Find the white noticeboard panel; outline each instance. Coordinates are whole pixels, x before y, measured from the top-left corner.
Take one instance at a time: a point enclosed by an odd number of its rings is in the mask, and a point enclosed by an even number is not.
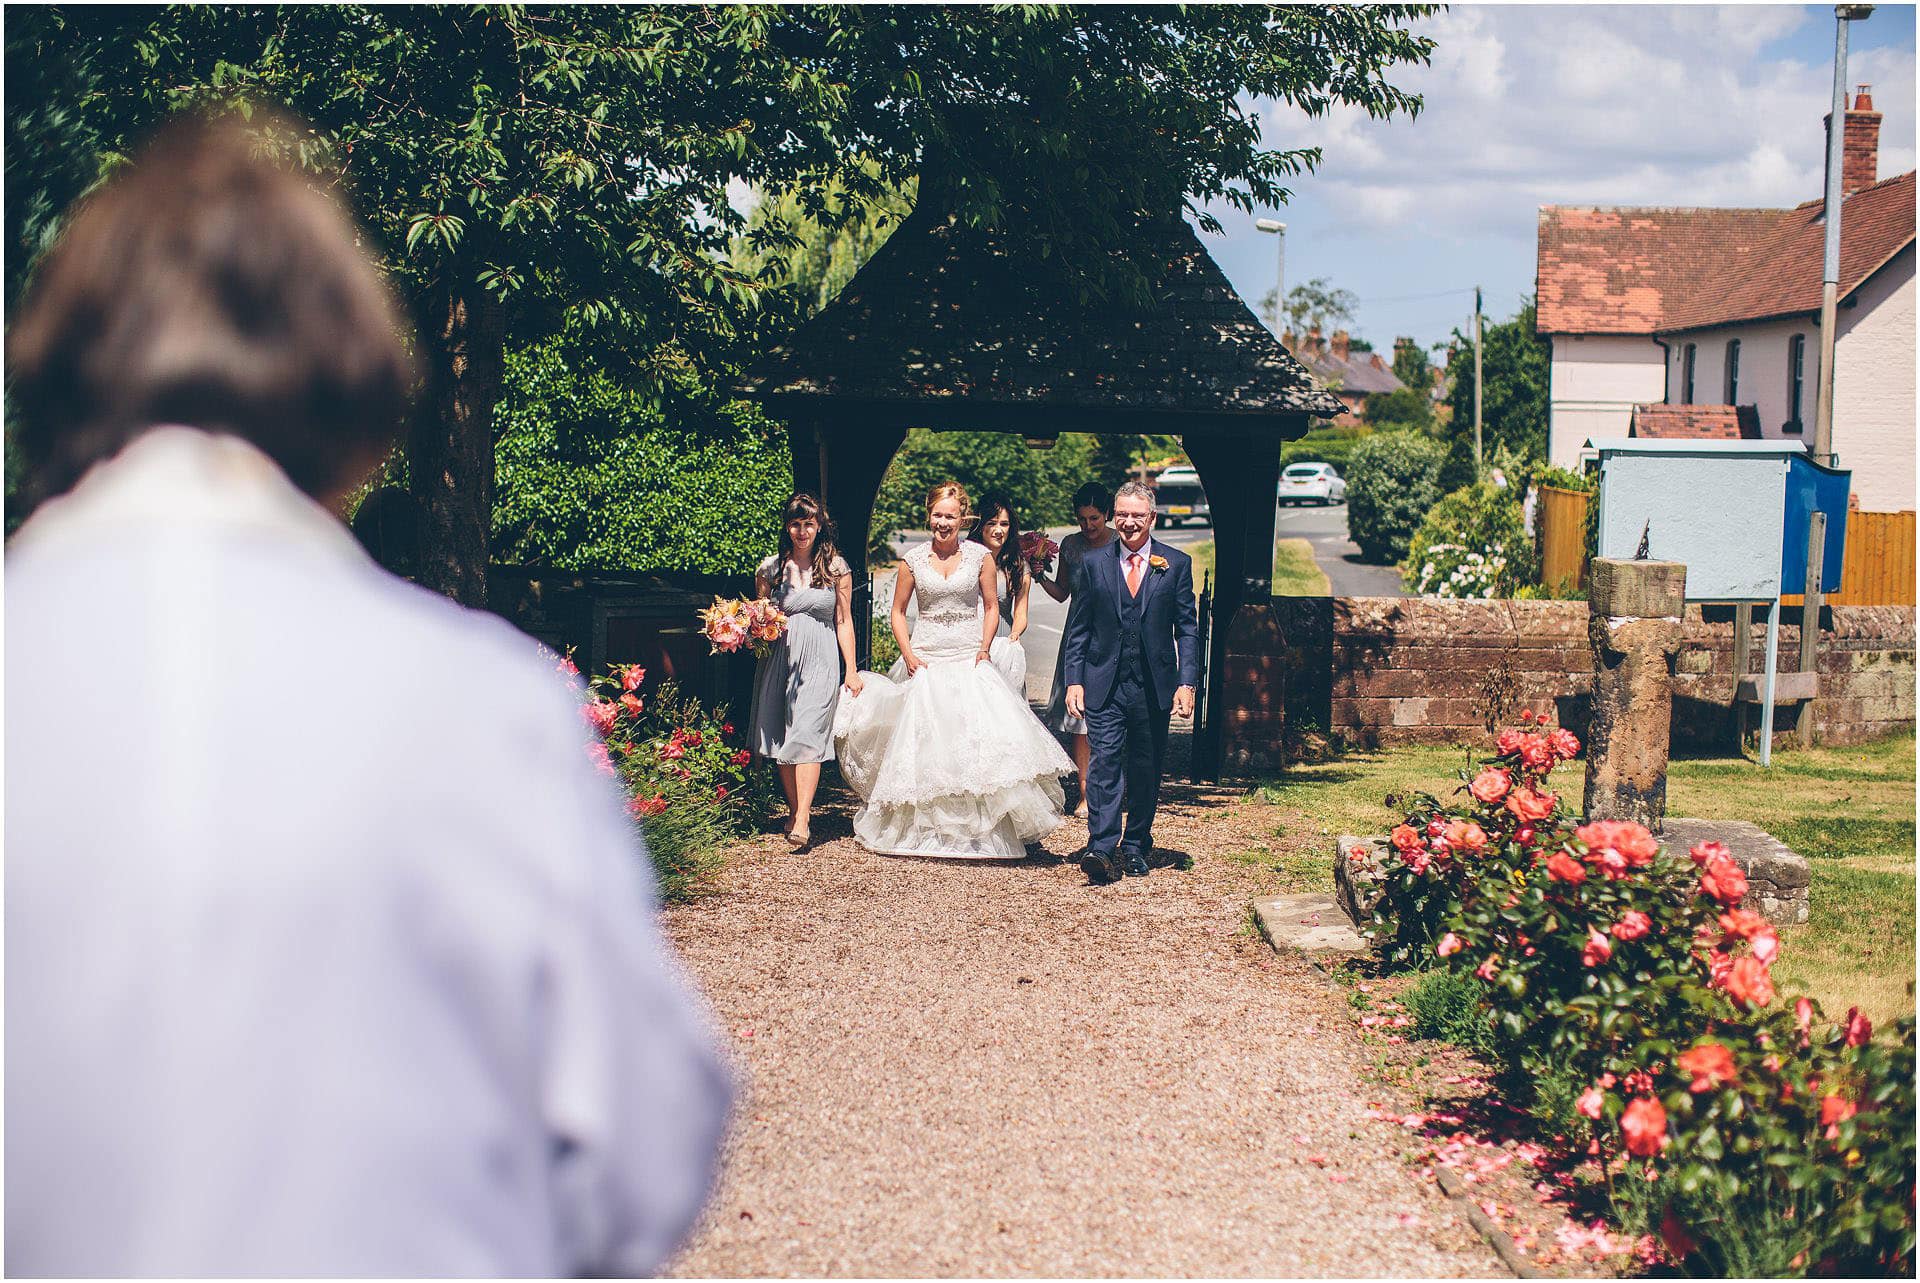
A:
[[[1601,557],[1633,559],[1645,531],[1650,559],[1685,563],[1687,600],[1715,602],[1773,602],[1779,597],[1789,455],[1805,451],[1800,442],[1629,440],[1590,440],[1601,461],[1597,550]]]

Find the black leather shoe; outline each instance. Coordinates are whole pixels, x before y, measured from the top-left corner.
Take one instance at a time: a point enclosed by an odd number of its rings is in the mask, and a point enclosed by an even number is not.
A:
[[[1130,877],[1143,877],[1148,876],[1149,870],[1145,853],[1136,851],[1127,851],[1123,853],[1124,859],[1124,875]]]
[[[1080,856],[1080,866],[1094,885],[1103,885],[1119,880],[1121,871],[1111,856],[1088,850]]]

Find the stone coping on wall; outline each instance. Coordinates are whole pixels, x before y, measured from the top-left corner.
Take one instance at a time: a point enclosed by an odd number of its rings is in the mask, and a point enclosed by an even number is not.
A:
[[[1584,735],[1593,661],[1587,637],[1588,605],[1585,601],[1466,601],[1436,598],[1279,598],[1245,603],[1229,625],[1225,695],[1216,711],[1225,731],[1228,773],[1254,776],[1278,767],[1283,738],[1311,731],[1360,748],[1407,743],[1482,742],[1489,724],[1510,724],[1523,709],[1546,715]],[[1822,696],[1814,705],[1816,738],[1829,744],[1859,742],[1915,726],[1915,607],[1841,607],[1824,611],[1818,663]],[[1675,662],[1673,740],[1680,749],[1732,748],[1736,737],[1731,609],[1689,605]],[[1780,629],[1779,669],[1791,672],[1798,656],[1797,611]],[[1777,709],[1776,734],[1791,734],[1801,713],[1798,705]],[[1764,628],[1754,625],[1749,671],[1764,663]]]

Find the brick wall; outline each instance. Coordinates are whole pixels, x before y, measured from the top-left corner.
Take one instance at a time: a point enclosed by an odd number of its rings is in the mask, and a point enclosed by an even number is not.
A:
[[[1276,598],[1243,606],[1230,625],[1223,697],[1215,714],[1224,728],[1227,771],[1243,777],[1278,768],[1284,735],[1311,727],[1355,746],[1484,741],[1489,711],[1508,724],[1524,709],[1553,714],[1560,723],[1584,734],[1592,664],[1585,602],[1533,601],[1466,602],[1431,598]],[[1816,705],[1815,734],[1823,743],[1851,743],[1915,726],[1915,610],[1911,607],[1836,607],[1819,645],[1822,697]],[[1734,739],[1731,610],[1719,609],[1708,619],[1697,606],[1687,608],[1685,639],[1675,661],[1674,743],[1680,749],[1732,749]],[[1797,662],[1798,628],[1782,623],[1780,642],[1781,670],[1791,670]],[[1757,672],[1764,661],[1764,629],[1755,626],[1750,669]],[[1797,709],[1783,705],[1776,718],[1777,736],[1795,728]]]

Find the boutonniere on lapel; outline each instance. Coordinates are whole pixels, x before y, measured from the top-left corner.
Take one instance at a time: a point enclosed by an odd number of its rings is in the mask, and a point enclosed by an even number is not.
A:
[[[1159,554],[1149,555],[1148,564],[1152,573],[1157,574],[1165,572],[1169,566],[1167,559]]]

